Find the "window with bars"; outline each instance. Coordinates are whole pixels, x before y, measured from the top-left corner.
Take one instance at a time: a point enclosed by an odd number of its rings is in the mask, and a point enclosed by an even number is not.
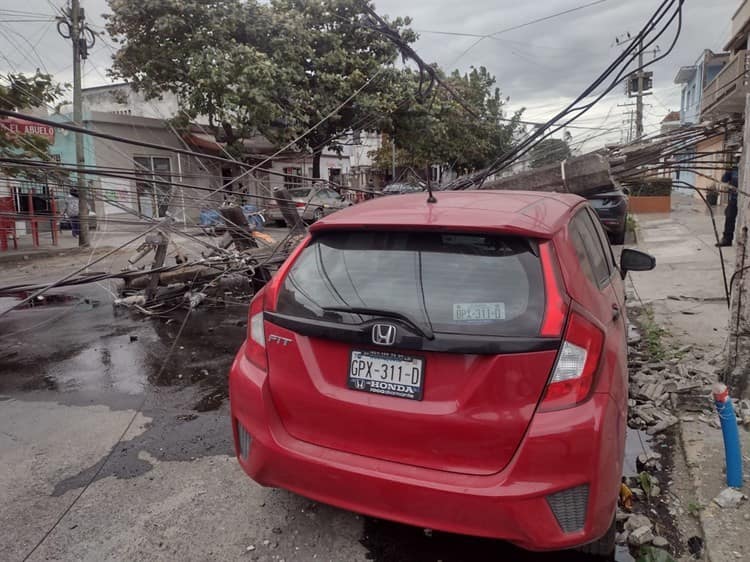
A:
[[[296,167],[286,167],[283,169],[284,177],[284,187],[287,189],[293,189],[298,188],[302,186],[302,168]]]

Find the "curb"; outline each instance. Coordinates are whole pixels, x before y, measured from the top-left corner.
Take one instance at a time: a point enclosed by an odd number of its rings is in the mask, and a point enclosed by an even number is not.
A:
[[[682,420],[678,421],[679,447],[680,449],[679,454],[681,454],[693,487],[697,491],[699,487],[699,480],[696,476],[695,471],[695,467],[688,458],[687,449],[685,445],[686,432],[686,428]],[[707,538],[706,526],[704,520],[704,510],[700,509],[699,515],[696,519],[699,527],[704,546],[702,559],[706,562],[713,562],[714,559],[711,556],[709,542]]]
[[[77,247],[71,248],[44,250],[33,250],[26,252],[19,250],[14,250],[8,254],[0,254],[0,265],[37,261],[36,260],[58,257],[73,256],[81,254],[90,253],[93,248],[83,248]],[[109,251],[109,247],[100,246],[94,250],[98,252],[103,249]]]

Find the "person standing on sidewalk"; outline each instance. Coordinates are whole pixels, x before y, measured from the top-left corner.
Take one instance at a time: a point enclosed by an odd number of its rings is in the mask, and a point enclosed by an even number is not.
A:
[[[78,238],[80,231],[79,202],[77,189],[73,188],[70,191],[65,203],[65,208],[63,214],[70,221],[72,236]]]
[[[723,247],[732,246],[738,210],[738,196],[737,192],[738,186],[738,168],[736,162],[730,168],[726,170],[721,179],[722,183],[730,185],[728,193],[728,203],[725,212],[725,217],[724,230],[722,238],[716,245]]]

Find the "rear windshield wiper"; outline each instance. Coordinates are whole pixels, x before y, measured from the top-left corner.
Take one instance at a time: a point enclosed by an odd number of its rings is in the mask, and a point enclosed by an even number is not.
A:
[[[375,316],[381,316],[393,318],[400,320],[409,326],[421,335],[429,340],[433,340],[435,336],[433,332],[429,326],[420,327],[420,325],[408,316],[398,312],[371,308],[355,307],[323,307],[322,309],[327,312],[342,312],[356,314],[361,314]]]

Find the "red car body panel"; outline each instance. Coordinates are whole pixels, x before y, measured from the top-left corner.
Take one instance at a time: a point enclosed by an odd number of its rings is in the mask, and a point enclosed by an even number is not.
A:
[[[419,352],[429,369],[429,383],[425,383],[425,395],[423,401],[409,401],[399,398],[352,391],[345,386],[351,343],[309,338],[266,322],[266,333],[293,340],[288,346],[268,346],[269,386],[272,398],[286,431],[294,438],[338,450],[423,467],[469,474],[490,474],[498,472],[509,462],[525,432],[543,392],[556,356],[556,351],[501,355],[472,355]]]
[[[568,222],[586,203],[573,195],[481,191],[438,193],[436,205],[426,204],[424,194],[379,199],[344,210],[314,224],[310,233],[355,228],[499,232],[551,241],[570,306],[604,333],[604,344],[590,395],[582,403],[561,410],[540,412],[538,406],[555,364],[556,351],[494,355],[470,355],[420,351],[426,359],[424,399],[416,401],[352,391],[345,386],[350,343],[303,336],[265,320],[265,335],[288,341],[288,345],[266,344],[268,369],[258,368],[241,348],[230,371],[231,416],[239,462],[250,477],[264,485],[285,488],[319,501],[364,514],[433,529],[508,540],[530,550],[556,550],[584,544],[603,536],[612,521],[621,477],[626,428],[627,376],[623,283],[615,272],[603,286],[595,286],[581,270],[569,240]],[[547,499],[549,495],[582,485],[590,487],[584,527],[574,532],[563,532]],[[238,423],[253,437],[247,459],[240,453]]]
[[[616,506],[615,490],[619,488],[622,450],[616,436],[623,426],[620,411],[609,394],[595,392],[590,400],[575,408],[535,415],[521,446],[503,471],[489,476],[466,475],[418,467],[335,450],[295,439],[286,432],[272,399],[267,374],[251,364],[241,349],[231,369],[230,390],[234,437],[237,444],[237,423],[241,423],[253,437],[251,454],[247,460],[239,458],[240,464],[250,477],[262,485],[284,488],[321,502],[364,514],[431,529],[509,540],[529,550],[555,550],[575,546],[601,536],[608,528]],[[545,498],[547,494],[582,484],[590,483],[589,514],[583,531],[569,534],[562,533]]]
[[[372,228],[388,230],[401,229],[423,229],[498,232],[544,239],[550,238],[564,223],[572,207],[582,201],[578,196],[563,194],[544,194],[525,192],[483,190],[479,192],[473,191],[440,192],[438,204],[426,205],[423,193],[410,194],[397,197],[384,197],[342,210],[312,225],[310,230],[313,234],[322,230]]]

